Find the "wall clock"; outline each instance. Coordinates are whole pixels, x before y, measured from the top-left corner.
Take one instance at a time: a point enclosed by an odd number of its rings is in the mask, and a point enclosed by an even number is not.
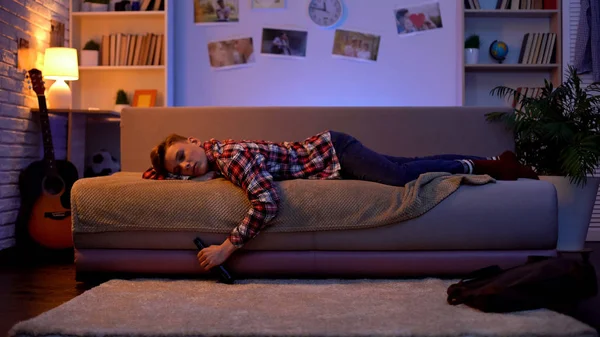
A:
[[[344,13],[344,8],[342,0],[309,0],[308,11],[309,16],[314,23],[323,28],[331,28],[341,23]]]

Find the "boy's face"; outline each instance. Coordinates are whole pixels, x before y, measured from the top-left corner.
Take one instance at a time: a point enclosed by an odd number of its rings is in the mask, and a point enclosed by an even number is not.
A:
[[[206,155],[204,149],[190,140],[183,142],[178,142],[173,144],[166,150],[165,157],[165,167],[167,171],[176,174],[188,176],[200,176],[206,174],[208,170],[208,165]]]

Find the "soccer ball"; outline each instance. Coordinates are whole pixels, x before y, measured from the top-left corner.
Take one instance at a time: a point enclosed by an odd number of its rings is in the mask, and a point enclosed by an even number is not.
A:
[[[105,176],[110,175],[116,172],[120,171],[120,165],[116,158],[107,151],[103,149],[93,154],[91,160],[91,165],[88,169],[86,176],[92,177],[95,176]]]

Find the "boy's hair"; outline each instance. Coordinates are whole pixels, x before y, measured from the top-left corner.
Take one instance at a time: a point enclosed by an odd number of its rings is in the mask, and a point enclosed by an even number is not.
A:
[[[180,142],[185,142],[189,138],[174,133],[169,135],[159,144],[153,148],[150,155],[152,166],[157,173],[162,174],[168,174],[164,164],[166,151],[169,147],[175,143]]]
[[[398,10],[396,13],[396,19],[400,20],[401,19],[403,18],[408,11],[408,10],[403,8],[403,9]]]

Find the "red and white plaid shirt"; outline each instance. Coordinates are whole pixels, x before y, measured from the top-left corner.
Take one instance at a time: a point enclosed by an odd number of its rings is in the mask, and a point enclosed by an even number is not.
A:
[[[228,238],[235,247],[241,247],[257,235],[264,226],[276,216],[280,199],[273,182],[278,180],[295,179],[340,179],[340,165],[333,146],[329,132],[325,131],[299,142],[284,142],[278,143],[267,141],[239,141],[229,140],[221,141],[213,139],[198,145],[204,148],[208,161],[209,167],[246,191],[252,206],[240,224],[232,230]],[[166,176],[160,175],[151,168],[142,174],[144,179],[188,179],[190,178],[170,174]]]

